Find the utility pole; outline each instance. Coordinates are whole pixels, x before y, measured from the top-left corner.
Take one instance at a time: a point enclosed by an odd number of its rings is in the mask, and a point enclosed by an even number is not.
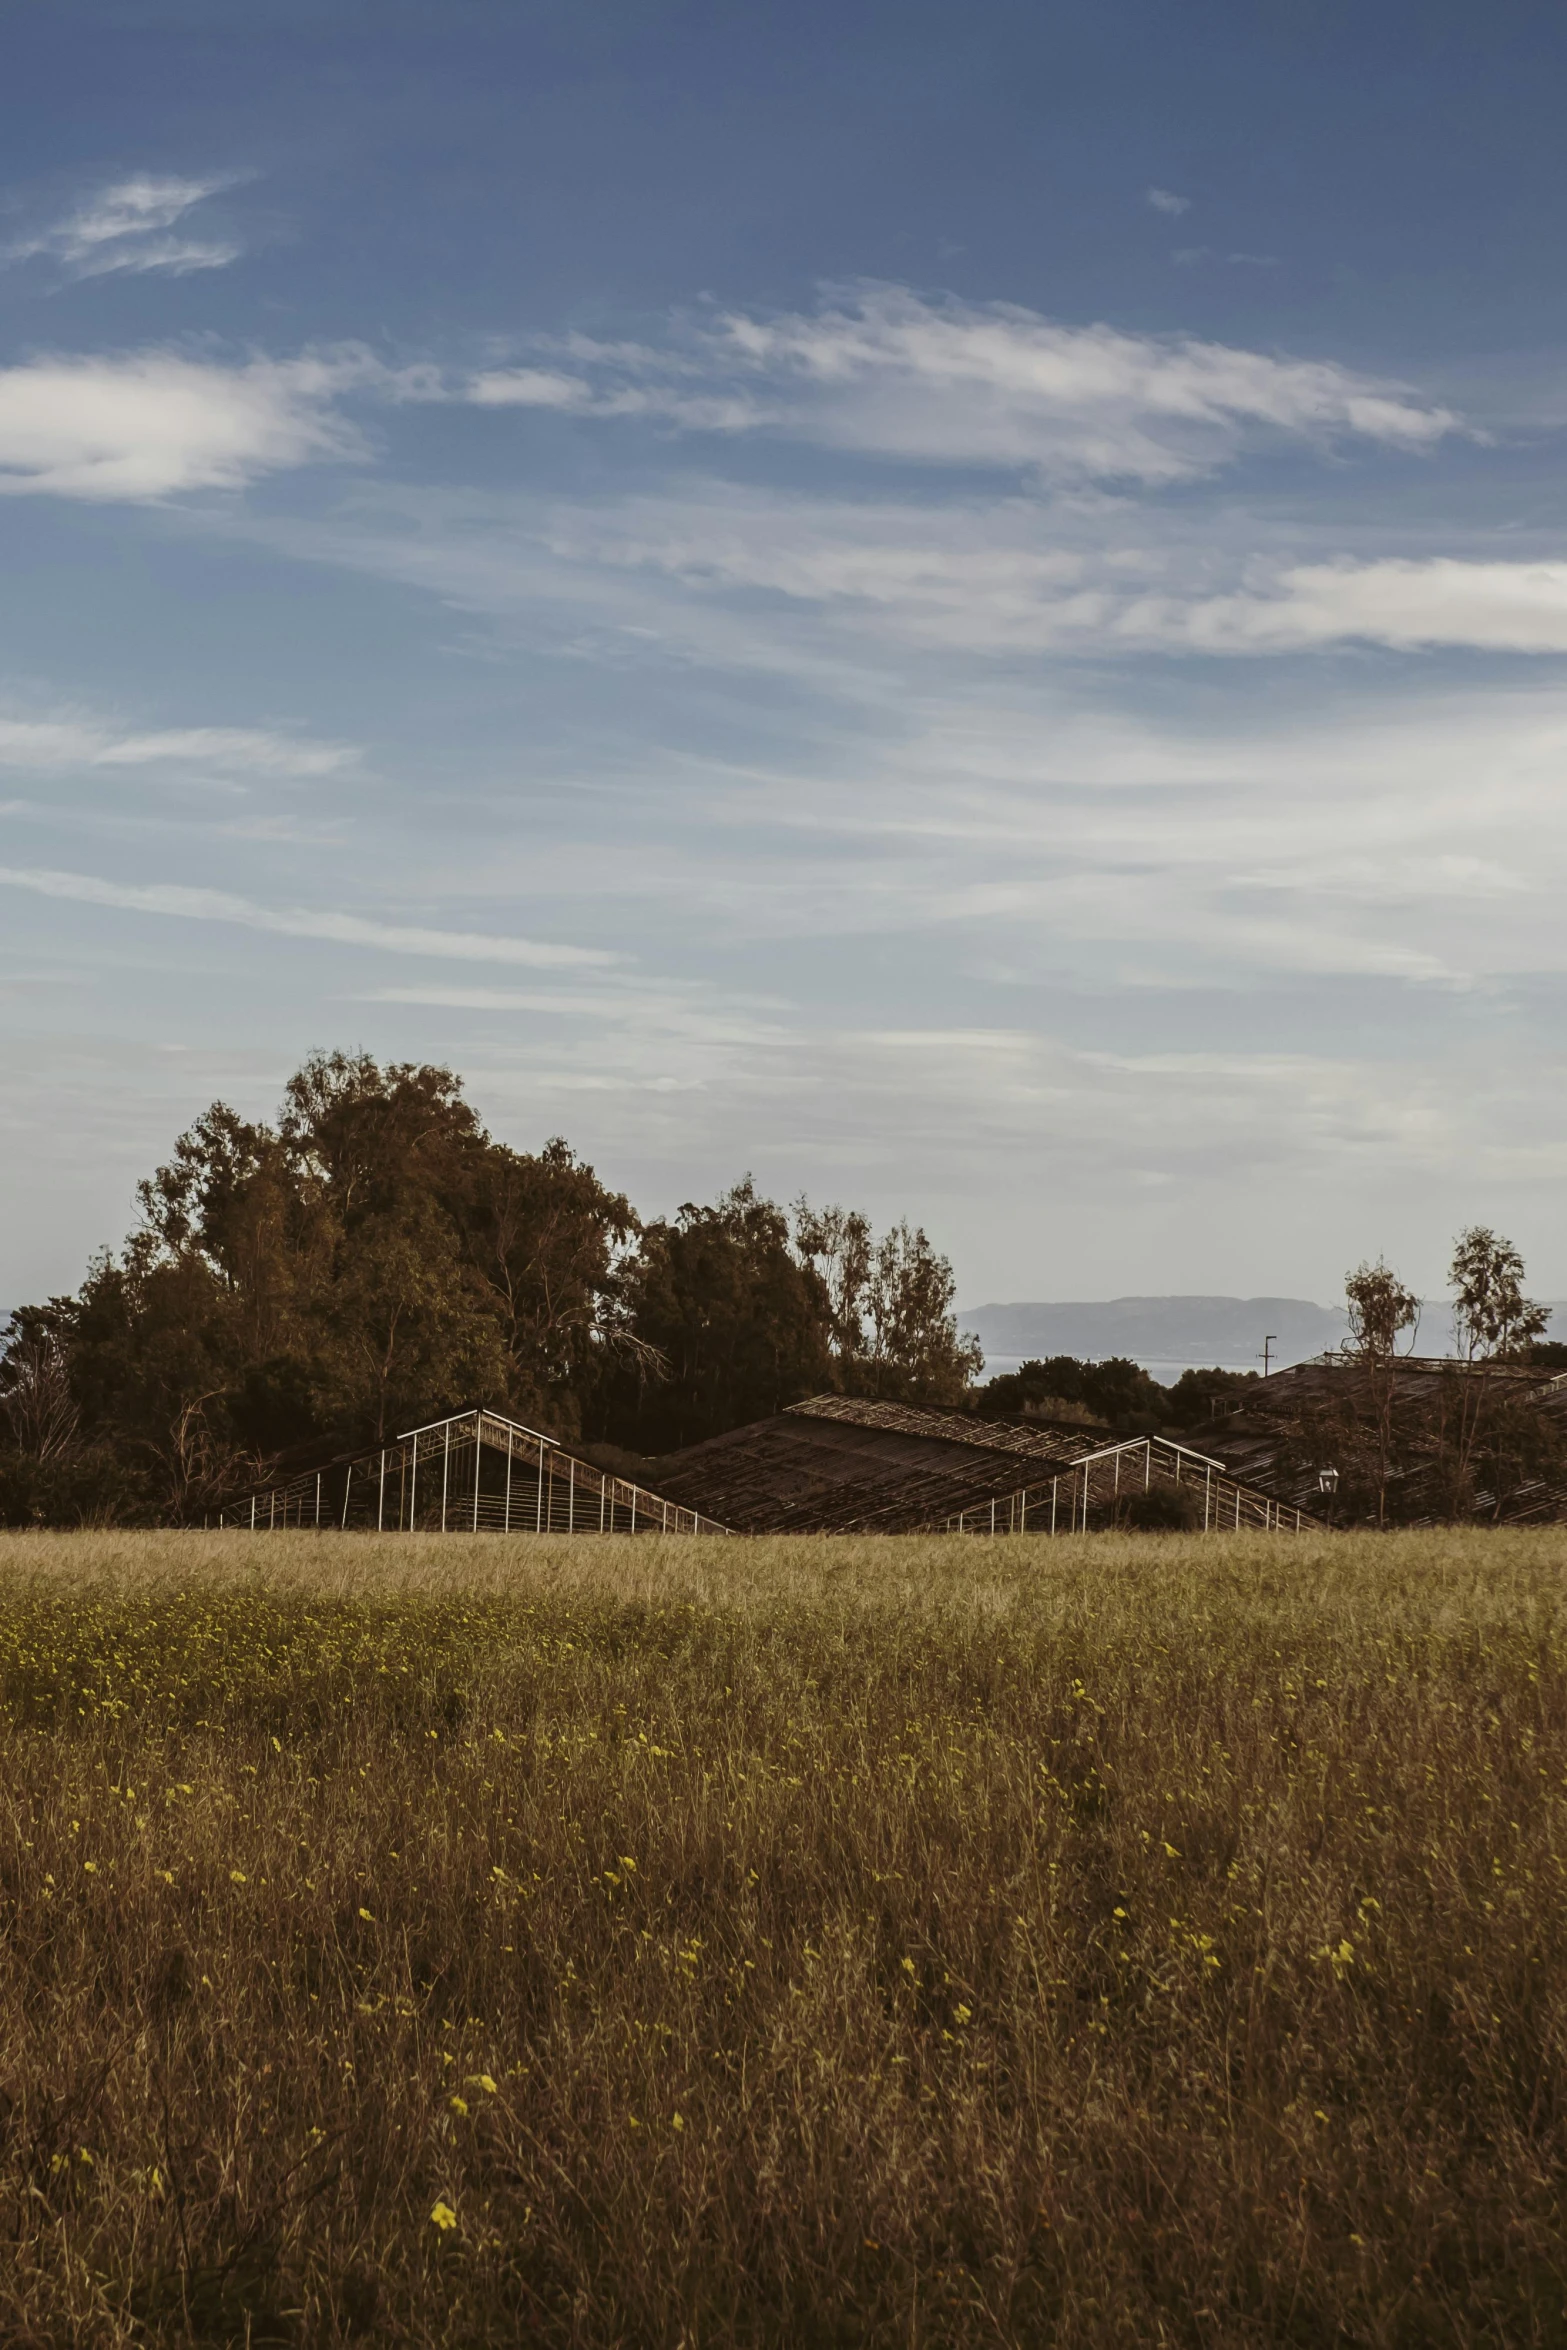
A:
[[[1271,1346],[1277,1342],[1277,1334],[1266,1334],[1261,1358],[1264,1366],[1263,1375],[1265,1379],[1269,1376],[1271,1361]]]

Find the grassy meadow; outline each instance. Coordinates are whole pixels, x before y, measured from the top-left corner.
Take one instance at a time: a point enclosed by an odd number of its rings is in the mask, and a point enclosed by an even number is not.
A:
[[[1567,2344],[1567,1537],[1539,1535],[697,1542],[97,1534],[0,1537],[0,2342],[681,2345]]]

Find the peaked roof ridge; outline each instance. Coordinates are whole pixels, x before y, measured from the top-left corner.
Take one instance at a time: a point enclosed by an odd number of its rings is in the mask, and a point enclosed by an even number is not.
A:
[[[1032,1422],[981,1419],[967,1415],[892,1402],[828,1394],[785,1407],[790,1414],[829,1419],[1033,1458],[1071,1459],[1083,1452],[1101,1450],[1108,1439],[1105,1431]]]

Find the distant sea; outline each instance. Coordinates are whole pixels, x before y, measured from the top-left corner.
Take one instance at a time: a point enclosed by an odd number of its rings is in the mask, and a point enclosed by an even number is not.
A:
[[[1171,1384],[1189,1367],[1261,1371],[1265,1336],[1272,1339],[1268,1357],[1273,1368],[1283,1368],[1343,1344],[1347,1332],[1343,1310],[1292,1297],[1127,1296],[1107,1301],[996,1302],[958,1311],[959,1329],[977,1333],[984,1349],[988,1376],[1015,1370],[1023,1361],[1060,1354],[1096,1361],[1112,1356],[1131,1358],[1162,1384]],[[1454,1339],[1449,1300],[1428,1301],[1411,1351],[1437,1356],[1453,1351]],[[1552,1336],[1567,1337],[1567,1301],[1552,1301]]]

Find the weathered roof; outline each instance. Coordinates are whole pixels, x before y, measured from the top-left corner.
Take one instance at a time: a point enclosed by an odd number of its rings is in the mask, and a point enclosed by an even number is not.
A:
[[[1091,1447],[1081,1434],[1057,1438],[1050,1453],[1041,1451],[1039,1431],[1032,1431],[1027,1465],[995,1426],[891,1404],[824,1396],[658,1461],[652,1472],[668,1497],[748,1532],[917,1530],[1025,1483],[1033,1460],[1063,1465],[1077,1452]]]
[[[1238,1492],[1216,1459],[1158,1438],[1119,1442],[1079,1426],[1043,1426],[1036,1421],[989,1421],[891,1403],[828,1395],[800,1403],[767,1420],[709,1439],[653,1466],[662,1493],[744,1532],[911,1532],[941,1529],[966,1518],[971,1526],[988,1527],[991,1503],[1010,1505],[995,1530],[1100,1522],[1128,1497],[1116,1456],[1137,1456],[1135,1484],[1182,1482],[1202,1489],[1205,1515],[1218,1524],[1221,1492],[1225,1523],[1277,1523],[1279,1513],[1261,1497]]]
[[[1233,1476],[1287,1503],[1318,1503],[1317,1459],[1338,1415],[1353,1408],[1366,1373],[1357,1358],[1341,1351],[1291,1366],[1252,1386],[1192,1434],[1196,1442],[1223,1455]],[[1483,1378],[1494,1388],[1503,1387],[1552,1417],[1567,1416],[1567,1377],[1517,1362],[1465,1362],[1456,1358],[1399,1356],[1391,1367],[1395,1409],[1437,1404],[1444,1382]],[[1501,1501],[1485,1492],[1473,1497],[1477,1515],[1498,1514],[1502,1522],[1559,1522],[1567,1517],[1567,1490],[1534,1479]],[[1407,1521],[1435,1504],[1430,1461],[1418,1460],[1396,1472],[1389,1484],[1400,1492],[1399,1515]]]

